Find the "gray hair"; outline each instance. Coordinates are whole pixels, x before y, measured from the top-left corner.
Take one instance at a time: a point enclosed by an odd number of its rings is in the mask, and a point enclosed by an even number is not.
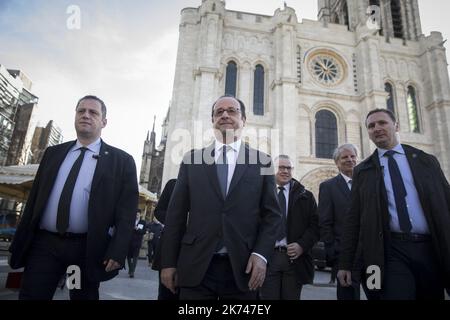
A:
[[[278,155],[278,156],[274,158],[274,163],[276,163],[281,159],[287,160],[291,162],[292,165],[293,163],[289,156],[284,154],[282,154]]]
[[[333,158],[336,164],[337,160],[338,161],[341,154],[343,150],[346,150],[353,151],[357,157],[358,155],[358,150],[355,145],[351,144],[344,144],[339,146],[338,146],[333,153]]]

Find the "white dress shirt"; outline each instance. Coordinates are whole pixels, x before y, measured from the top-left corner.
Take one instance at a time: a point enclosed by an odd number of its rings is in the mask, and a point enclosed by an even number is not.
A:
[[[352,189],[352,179],[347,176],[341,172],[340,175],[341,173],[341,175],[344,179],[347,185],[350,190]]]
[[[101,139],[99,139],[87,146],[83,161],[74,188],[70,207],[69,226],[66,232],[79,233],[86,233],[88,229],[88,207],[92,181],[98,160],[92,157],[100,153]],[[81,152],[80,148],[84,146],[77,140],[73,147],[70,149],[60,167],[54,184],[45,208],[40,224],[40,228],[53,232],[57,232],[56,224],[59,200],[65,183],[71,169]]]
[[[395,153],[393,157],[397,162],[407,194],[405,198],[408,212],[412,228],[411,232],[422,234],[429,234],[430,232],[415,184],[409,163],[403,148],[400,143],[392,149]],[[383,156],[388,150],[378,148],[378,153],[380,164],[383,170],[383,178],[388,199],[388,208],[390,216],[390,230],[394,232],[402,232],[400,226],[390,174],[388,163],[388,157]]]
[[[216,139],[215,144],[215,163],[217,163],[219,159],[222,155],[224,145],[228,147],[228,149],[226,154],[227,156],[228,173],[227,178],[227,194],[229,189],[232,178],[236,167],[236,163],[238,158],[241,145],[241,140],[238,140],[228,145],[226,145]]]

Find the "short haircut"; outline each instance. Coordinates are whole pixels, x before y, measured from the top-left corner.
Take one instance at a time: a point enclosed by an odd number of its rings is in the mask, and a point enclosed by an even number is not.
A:
[[[89,99],[94,100],[100,103],[101,105],[101,110],[103,119],[106,118],[107,110],[105,103],[101,99],[96,96],[92,95],[87,95],[78,100],[76,107],[76,109],[77,109],[79,105],[83,100],[87,100]]]
[[[227,94],[220,97],[214,102],[212,106],[212,111],[211,116],[213,119],[214,115],[214,106],[216,105],[217,101],[223,98],[232,98],[239,102],[241,114],[243,118],[246,118],[245,107],[244,103],[239,99],[232,95],[229,95]]]
[[[280,159],[287,160],[291,162],[291,164],[293,164],[292,161],[289,156],[284,154],[282,154],[278,155],[276,158],[275,156],[274,163],[277,163]]]
[[[356,156],[358,156],[358,151],[355,145],[351,144],[344,144],[339,146],[334,150],[333,154],[333,158],[336,164],[339,159],[340,155],[341,154],[343,150],[349,150],[354,151]]]
[[[384,113],[388,115],[392,120],[395,124],[397,122],[396,117],[393,112],[387,109],[384,109],[379,108],[372,110],[367,114],[365,123],[367,128],[367,120],[369,116],[375,113],[383,112]]]

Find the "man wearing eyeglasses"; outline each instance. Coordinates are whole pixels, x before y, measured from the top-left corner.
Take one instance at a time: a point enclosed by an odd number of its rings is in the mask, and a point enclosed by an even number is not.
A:
[[[265,300],[300,300],[302,286],[313,282],[314,274],[314,269],[311,251],[313,246],[319,239],[319,232],[316,202],[312,193],[306,190],[304,186],[292,177],[293,164],[287,155],[280,155],[274,161],[277,169],[276,176],[277,192],[282,215],[282,227],[277,237],[272,258],[269,263],[266,279],[260,293],[261,298]]]
[[[168,207],[164,235],[161,278],[163,284],[173,292],[179,289],[180,299],[212,300],[223,299],[257,299],[256,290],[262,286],[265,278],[267,260],[271,257],[281,221],[280,209],[276,198],[274,174],[270,172],[271,161],[269,156],[250,147],[241,141],[242,130],[246,120],[244,103],[232,96],[223,96],[214,103],[212,109],[212,122],[216,139],[214,143],[201,150],[193,150],[186,155],[181,165],[176,185]]]

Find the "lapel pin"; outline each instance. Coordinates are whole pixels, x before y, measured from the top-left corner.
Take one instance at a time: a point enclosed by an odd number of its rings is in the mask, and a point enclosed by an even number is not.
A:
[[[413,158],[417,158],[417,154],[415,153],[413,153],[412,156]]]
[[[107,155],[110,153],[107,151],[105,151],[104,154]]]

